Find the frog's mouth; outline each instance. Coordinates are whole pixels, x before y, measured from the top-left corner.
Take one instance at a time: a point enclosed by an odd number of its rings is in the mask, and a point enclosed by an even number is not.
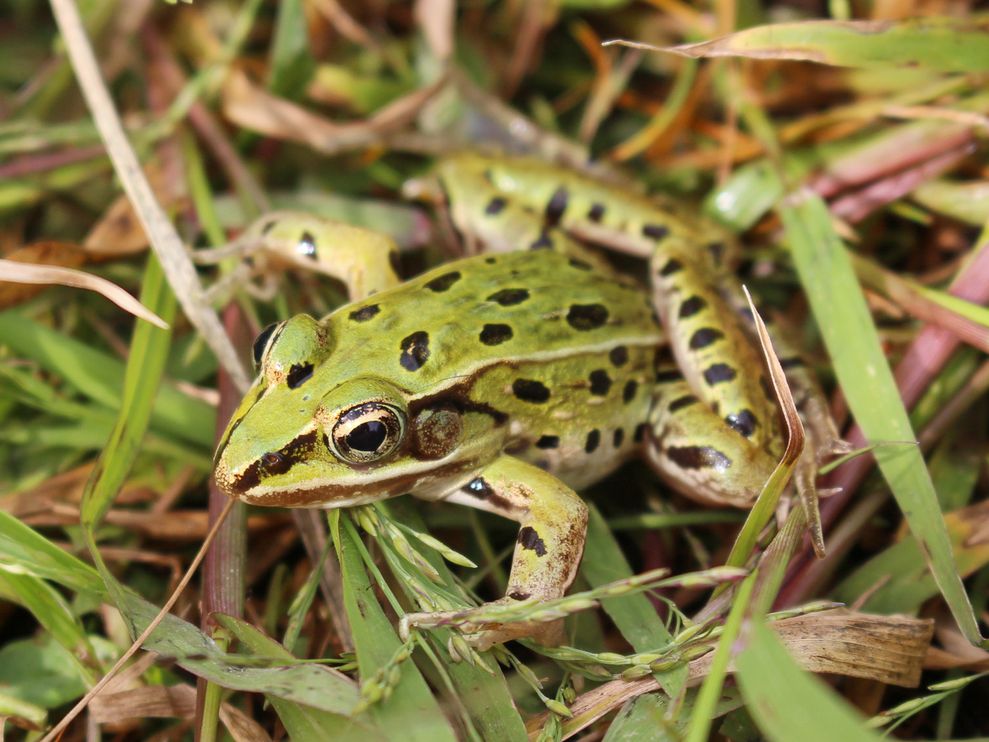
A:
[[[476,472],[478,461],[454,452],[444,460],[406,462],[392,467],[384,467],[375,472],[352,469],[345,475],[336,474],[321,477],[310,473],[292,482],[278,481],[280,475],[285,474],[296,464],[306,465],[306,454],[316,442],[317,431],[301,436],[277,454],[265,454],[239,474],[230,471],[221,458],[214,475],[217,485],[227,495],[253,505],[273,507],[302,507],[331,509],[365,504],[413,492],[420,498],[437,499],[469,480]]]

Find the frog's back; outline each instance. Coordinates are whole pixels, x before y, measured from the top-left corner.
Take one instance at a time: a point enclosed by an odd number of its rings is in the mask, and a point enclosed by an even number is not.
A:
[[[656,347],[661,334],[645,292],[629,278],[601,272],[581,260],[547,250],[469,258],[451,263],[367,299],[341,308],[324,320],[334,338],[333,362],[342,364],[340,379],[363,373],[388,379],[413,396],[433,394],[442,387],[460,385],[465,377],[494,366],[533,361],[550,362],[584,352],[605,351],[621,345]]]
[[[661,332],[646,293],[633,281],[556,252],[546,250],[475,257],[449,264],[399,286],[338,310],[325,321],[337,340],[331,358],[340,382],[358,375],[384,378],[406,392],[410,403],[448,401],[490,414],[505,431],[505,450],[552,471],[573,486],[583,486],[605,475],[635,451],[648,415],[656,349],[661,343]]]

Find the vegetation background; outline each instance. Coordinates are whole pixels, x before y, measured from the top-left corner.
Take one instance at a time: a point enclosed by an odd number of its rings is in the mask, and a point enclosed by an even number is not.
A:
[[[145,0],[9,0],[0,7],[0,641],[0,715],[11,738],[39,739],[64,719],[64,739],[486,739],[876,739],[969,739],[989,735],[986,628],[989,575],[989,505],[986,498],[989,262],[987,165],[989,18],[966,0],[684,3],[677,0],[352,1],[322,0],[168,3]],[[811,510],[773,519],[788,461],[751,514],[700,507],[666,492],[644,468],[630,467],[587,493],[595,507],[576,593],[553,606],[522,606],[529,616],[572,615],[568,647],[548,649],[522,642],[479,655],[449,626],[398,633],[402,613],[431,608],[463,609],[500,593],[514,536],[511,524],[462,509],[401,500],[331,515],[234,508],[215,534],[210,529],[227,503],[207,486],[216,434],[250,379],[245,360],[257,329],[297,311],[323,314],[345,298],[326,277],[272,269],[268,299],[235,258],[197,268],[187,248],[222,247],[255,217],[274,208],[300,208],[381,230],[399,241],[407,275],[456,253],[429,213],[400,199],[400,185],[447,151],[482,146],[522,151],[691,201],[743,237],[742,277],[769,316],[784,316],[827,386],[849,442],[872,449],[826,474],[825,486],[841,489],[820,504],[828,555],[818,560],[803,535]],[[169,600],[209,533],[216,538],[202,570]],[[87,696],[142,632],[144,646],[93,697]],[[170,329],[133,318],[133,294]],[[601,44],[610,38],[640,42],[660,49]]]

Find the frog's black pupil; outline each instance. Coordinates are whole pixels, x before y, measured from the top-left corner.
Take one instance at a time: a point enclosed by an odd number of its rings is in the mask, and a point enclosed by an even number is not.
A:
[[[352,449],[365,452],[374,452],[381,446],[385,439],[387,434],[387,429],[385,425],[378,421],[370,421],[361,424],[354,428],[347,436],[347,443]]]
[[[253,344],[253,357],[256,365],[260,365],[263,354],[269,338],[278,324],[273,322],[260,332]]]

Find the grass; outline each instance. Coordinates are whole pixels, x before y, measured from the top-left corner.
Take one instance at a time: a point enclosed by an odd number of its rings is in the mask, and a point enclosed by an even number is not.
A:
[[[331,3],[158,4],[128,13],[113,0],[52,0],[52,8],[16,0],[0,11],[0,46],[10,54],[0,73],[0,244],[5,259],[81,268],[127,289],[171,326],[160,330],[89,292],[59,286],[24,294],[0,282],[0,714],[28,740],[68,727],[65,739],[82,738],[89,723],[126,738],[553,740],[585,735],[607,739],[874,739],[884,727],[904,739],[985,737],[987,568],[985,304],[989,301],[985,134],[989,101],[980,86],[989,64],[985,21],[957,4],[907,22],[862,15],[834,2],[830,19],[812,19],[784,3],[695,5],[566,0],[545,14],[535,4]],[[870,451],[827,473],[821,484],[842,489],[820,502],[827,554],[820,560],[801,538],[811,511],[772,512],[789,466],[782,466],[752,516],[703,508],[668,491],[644,468],[629,467],[588,491],[591,516],[582,568],[567,599],[497,609],[493,617],[567,618],[567,644],[555,650],[524,641],[478,653],[455,628],[502,591],[516,529],[495,518],[406,498],[325,515],[250,509],[218,525],[225,498],[208,484],[216,428],[247,386],[250,337],[260,326],[299,311],[322,314],[343,300],[337,285],[311,274],[271,271],[282,289],[268,302],[241,287],[221,316],[210,301],[209,285],[236,270],[236,260],[198,269],[185,246],[218,247],[270,206],[311,210],[382,231],[397,239],[408,275],[444,259],[444,232],[432,215],[400,199],[400,186],[446,150],[494,143],[580,166],[592,158],[605,170],[690,201],[742,236],[741,277],[769,315],[781,315],[825,382],[849,442]],[[144,633],[143,647],[76,720],[68,713]],[[205,539],[216,537],[205,570],[160,614]],[[445,611],[441,625],[411,627],[400,617],[419,611]],[[600,44],[616,37],[653,45],[659,52]],[[122,41],[139,34],[144,55]]]

